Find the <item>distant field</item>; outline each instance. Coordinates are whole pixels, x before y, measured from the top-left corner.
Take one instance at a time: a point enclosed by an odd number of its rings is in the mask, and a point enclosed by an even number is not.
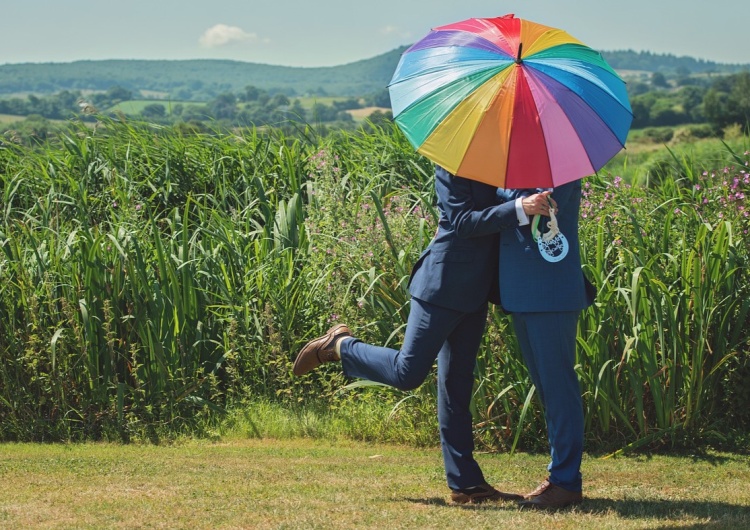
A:
[[[314,104],[318,103],[326,105],[331,106],[333,102],[340,101],[344,101],[350,98],[341,97],[315,96],[308,97],[294,97],[289,99],[292,101],[299,100],[303,108],[308,109],[312,108]]]
[[[159,99],[144,99],[142,100],[133,100],[122,102],[108,109],[110,111],[116,111],[118,110],[127,114],[140,114],[145,107],[152,104],[159,104],[164,106],[168,115],[176,104],[180,104],[185,107],[202,105],[206,104],[204,102],[186,101],[179,101]]]
[[[377,111],[386,112],[392,110],[388,108],[376,107],[365,107],[365,108],[349,110],[348,113],[351,114],[355,121],[361,121],[369,117],[373,112]]]
[[[4,114],[0,114],[0,123],[6,124],[24,120],[27,117],[23,116]]]
[[[160,99],[165,100],[169,98],[169,92],[164,92],[149,90],[140,90],[140,95],[146,98]]]
[[[643,70],[627,70],[621,69],[616,72],[624,79],[648,79],[652,74],[651,72]]]
[[[160,104],[164,106],[169,113],[170,108],[177,104],[180,104],[186,107],[191,106],[204,105],[208,102],[194,101],[179,101],[164,99],[141,99],[137,100],[132,100],[120,103],[108,110],[120,110],[128,114],[139,114],[147,105],[154,104]],[[290,98],[291,101],[299,100],[303,108],[307,109],[311,109],[314,104],[318,103],[330,106],[333,102],[346,100],[348,98],[336,97],[302,97],[298,98]],[[363,109],[357,109],[358,111]]]
[[[185,101],[173,101],[161,99],[142,99],[140,100],[133,100],[120,103],[107,110],[112,111],[120,111],[131,115],[140,114],[147,105],[154,104],[159,104],[164,106],[168,115],[175,104],[180,104],[185,107],[203,105],[207,102]],[[343,101],[349,98],[335,97],[302,97],[300,98],[291,98],[291,101],[299,100],[302,107],[308,111],[317,103],[329,106],[338,101]],[[378,107],[366,107],[359,109],[354,109],[348,111],[356,121],[361,121],[377,110],[384,112],[391,109]]]

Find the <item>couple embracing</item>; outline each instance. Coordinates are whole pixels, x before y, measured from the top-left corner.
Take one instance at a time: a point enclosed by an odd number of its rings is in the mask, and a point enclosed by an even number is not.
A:
[[[444,466],[452,502],[461,504],[498,500],[514,500],[523,508],[556,509],[582,502],[583,409],[579,385],[575,369],[577,316],[593,301],[593,290],[582,273],[578,241],[578,223],[581,185],[579,180],[548,190],[506,190],[457,176],[438,166],[435,171],[435,185],[440,216],[437,234],[414,266],[409,283],[411,305],[404,340],[400,350],[365,343],[354,337],[348,327],[340,323],[303,347],[294,364],[294,375],[303,375],[325,362],[340,362],[345,375],[382,383],[404,390],[416,389],[425,379],[437,359],[437,411]],[[470,408],[476,360],[485,327],[489,301],[502,306],[511,316],[527,369],[543,404],[551,455],[547,478],[528,494],[507,493],[489,485],[473,455],[474,446]],[[541,237],[531,219],[538,215],[555,220],[571,251],[546,260],[535,241]]]

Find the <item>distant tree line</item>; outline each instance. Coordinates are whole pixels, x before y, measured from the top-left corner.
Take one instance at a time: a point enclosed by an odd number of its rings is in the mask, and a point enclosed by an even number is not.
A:
[[[102,92],[115,85],[138,93],[142,91],[157,92],[173,100],[205,102],[227,92],[237,93],[250,84],[271,93],[282,93],[291,98],[306,96],[356,96],[376,92],[387,85],[407,45],[375,57],[339,66],[311,68],[291,67],[222,60],[122,60],[78,61],[67,63],[33,63],[0,65],[0,96],[27,93],[49,95],[64,91]],[[623,51],[602,51],[603,56],[617,71],[640,71],[667,74],[730,74],[749,69],[750,65],[724,64],[687,57],[627,50]]]
[[[65,90],[53,95],[42,97],[31,94],[24,98],[17,97],[6,99],[0,99],[0,114],[7,114],[21,116],[37,115],[47,119],[67,119],[81,114],[82,106],[87,104],[96,108],[107,109],[121,102],[132,100],[134,95],[131,91],[118,86],[114,86],[105,91],[92,93],[83,98],[81,91],[71,91]]]
[[[686,56],[679,57],[672,54],[660,54],[647,51],[636,52],[631,50],[601,52],[604,59],[616,70],[640,70],[649,72],[674,73],[736,73],[747,69],[747,65],[733,64],[724,64]]]
[[[351,116],[346,111],[368,106],[389,107],[390,102],[387,90],[359,98],[350,97],[332,101],[330,105],[315,103],[311,109],[304,109],[299,99],[292,100],[285,94],[266,91],[253,86],[248,86],[240,93],[224,92],[202,104],[194,103],[186,104],[155,100],[140,112],[145,118],[170,120],[170,114],[175,121],[191,121],[224,120],[236,125],[267,125],[286,120],[317,122],[351,121]],[[62,91],[53,95],[44,97],[29,95],[25,98],[0,99],[0,113],[21,116],[38,115],[47,119],[66,119],[80,114],[82,107],[88,105],[102,112],[107,112],[119,103],[136,99],[132,91],[115,85],[104,92],[92,93],[85,96],[76,91]]]
[[[237,93],[225,92],[204,103],[188,102],[172,102],[156,100],[144,106],[137,115],[125,115],[134,118],[140,118],[156,123],[175,126],[186,132],[198,132],[242,126],[271,127],[292,130],[300,124],[324,125],[328,128],[354,128],[356,123],[348,111],[365,107],[390,107],[390,101],[387,89],[359,98],[352,97],[335,99],[329,104],[317,102],[306,108],[299,99],[291,99],[283,93],[273,93],[250,85]],[[86,121],[94,121],[98,114],[117,116],[125,114],[117,110],[117,104],[137,99],[130,90],[115,85],[106,91],[84,95],[77,91],[63,91],[47,97],[32,95],[22,98],[0,99],[0,114],[24,116],[25,120],[0,127],[0,133],[11,131],[16,139],[39,141],[45,140],[53,126],[52,120],[65,120],[76,117]],[[375,113],[372,117],[374,121],[392,118],[389,111]]]
[[[224,60],[124,60],[78,61],[67,63],[33,63],[0,65],[0,95],[13,95],[21,93],[31,93],[49,95],[65,90],[73,92],[105,91],[111,86],[116,85],[138,93],[142,90],[160,94],[173,100],[206,101],[226,92],[239,92],[248,84],[273,93],[283,93],[289,97],[316,96],[356,96],[376,91],[386,86],[399,60],[402,49],[397,49],[380,56],[340,66],[326,67],[300,68]]]
[[[686,79],[677,76],[670,84],[663,75],[657,72],[651,75],[650,87],[638,82],[629,84],[628,89],[634,116],[633,128],[664,126],[673,126],[685,124],[708,124],[717,133],[729,125],[738,124],[746,130],[750,121],[750,71],[688,83]]]
[[[356,125],[348,111],[364,107],[391,108],[387,88],[360,98],[350,97],[334,100],[330,105],[318,102],[306,108],[298,98],[252,86],[247,86],[239,92],[224,92],[203,103],[191,102],[177,103],[155,100],[141,109],[140,117],[161,124],[198,128],[205,127],[210,123],[212,127],[263,126],[281,127],[290,123],[327,124],[332,127],[349,128]],[[750,72],[716,76],[689,76],[683,73],[663,74],[657,71],[648,77],[628,82],[628,90],[634,115],[633,128],[672,126],[687,124],[705,124],[702,134],[708,135],[719,133],[726,127],[737,124],[747,132],[750,121]],[[88,94],[84,97],[80,92],[64,91],[45,97],[30,95],[25,98],[0,99],[0,113],[31,117],[37,137],[45,126],[42,120],[57,120],[80,116],[86,109],[98,109],[98,112],[110,113],[117,104],[135,99],[132,91],[115,85],[102,92]],[[390,112],[375,114],[375,119],[391,119]]]

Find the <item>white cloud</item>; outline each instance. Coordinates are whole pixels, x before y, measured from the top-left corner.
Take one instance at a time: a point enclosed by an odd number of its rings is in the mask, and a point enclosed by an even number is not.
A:
[[[251,41],[255,42],[260,40],[257,34],[253,33],[249,33],[238,27],[224,24],[216,24],[205,31],[201,36],[199,40],[200,44],[207,48],[214,48],[224,46],[235,43]]]
[[[400,27],[391,25],[380,28],[380,33],[387,36],[396,36],[402,38],[411,38],[412,35],[410,31]]]

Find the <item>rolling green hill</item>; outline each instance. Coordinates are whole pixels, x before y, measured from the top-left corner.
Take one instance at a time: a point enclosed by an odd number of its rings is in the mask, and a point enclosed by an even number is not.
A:
[[[340,66],[308,68],[279,66],[223,60],[187,60],[177,61],[155,60],[125,60],[79,61],[68,63],[12,64],[0,65],[0,95],[24,93],[48,94],[64,90],[105,90],[115,85],[137,92],[146,90],[168,94],[173,99],[205,99],[223,92],[241,90],[247,86],[299,96],[309,94],[339,96],[359,96],[376,92],[386,88],[404,47],[376,57]]]
[[[116,85],[147,97],[153,92],[172,100],[205,101],[225,92],[237,92],[250,85],[271,92],[281,92],[289,96],[360,96],[377,93],[387,86],[405,46],[375,57],[335,67],[302,68],[223,60],[123,60],[79,61],[68,63],[33,63],[0,65],[0,97],[21,94],[50,94],[62,91],[104,91]],[[750,65],[730,65],[665,54],[629,51],[601,52],[614,68],[621,71],[632,70],[651,72],[675,73],[680,75],[706,73],[732,73],[743,70],[750,70]]]

